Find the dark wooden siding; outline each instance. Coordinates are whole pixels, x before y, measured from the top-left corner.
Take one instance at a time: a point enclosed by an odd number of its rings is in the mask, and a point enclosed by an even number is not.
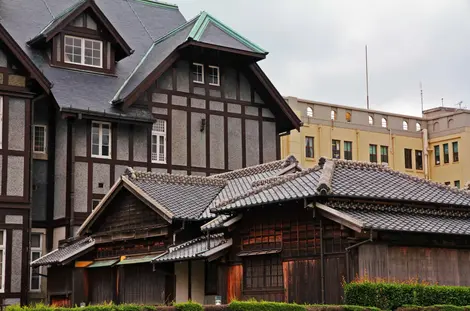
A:
[[[390,246],[383,244],[368,244],[360,247],[359,252],[359,275],[363,277],[366,273],[370,277],[378,277],[390,280],[396,280],[400,281],[418,278],[420,280],[443,285],[447,285],[470,286],[470,268],[469,264],[470,256],[470,250],[466,249],[433,248],[423,247],[395,246]]]
[[[321,303],[321,264],[319,259],[311,259],[309,260],[305,260],[287,261],[283,263],[284,276],[284,280],[286,291],[286,301],[290,302],[305,303]]]
[[[95,304],[113,301],[114,297],[115,289],[115,281],[116,283],[115,273],[116,273],[114,268],[95,268],[91,269],[88,269],[88,275],[90,287],[90,303]]]
[[[157,304],[161,304],[165,303],[165,279],[166,275],[160,272],[152,272],[152,265],[148,263],[127,265],[119,267],[119,303],[134,303]]]
[[[227,270],[228,274],[227,283],[227,302],[229,303],[233,300],[237,300],[241,299],[242,295],[242,288],[243,270],[243,266],[241,265],[235,265],[233,266],[229,266]]]

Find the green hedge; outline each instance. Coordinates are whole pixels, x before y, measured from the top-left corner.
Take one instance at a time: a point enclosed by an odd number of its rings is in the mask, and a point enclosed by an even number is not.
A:
[[[83,307],[66,308],[62,307],[55,307],[39,304],[32,306],[21,307],[16,305],[7,307],[6,311],[380,311],[378,308],[346,305],[344,306],[328,305],[302,305],[287,303],[266,302],[264,301],[259,302],[255,301],[235,301],[227,305],[221,305],[217,306],[213,305],[203,306],[197,303],[191,302],[176,304],[172,306],[145,306],[132,304],[112,305],[114,304],[95,305]]]
[[[461,306],[466,306],[470,305],[470,287],[448,286],[413,284],[377,283],[363,282],[365,283],[353,283],[345,284],[344,288],[345,294],[345,304],[365,306],[373,306],[385,310],[393,310],[399,307],[407,305],[422,306],[448,305]]]
[[[436,305],[434,306],[406,306],[398,308],[397,311],[468,311],[470,310],[470,306],[465,306],[445,305]]]

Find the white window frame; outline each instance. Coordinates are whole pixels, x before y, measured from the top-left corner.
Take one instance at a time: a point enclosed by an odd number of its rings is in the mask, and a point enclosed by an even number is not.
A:
[[[32,247],[31,245],[30,254],[32,260],[32,256],[33,252],[39,252],[39,259],[42,255],[42,253],[43,239],[42,234],[37,232],[32,232],[31,235],[35,234],[39,235],[39,247]],[[37,289],[33,289],[31,288],[34,268],[32,266],[30,269],[30,274],[29,291],[32,292],[40,292],[41,290],[41,286],[42,280],[40,274],[39,277],[39,288]],[[36,267],[41,275],[42,272],[42,268],[43,267],[40,266]]]
[[[152,127],[152,136],[150,144],[151,144],[151,151],[152,149],[151,155],[151,159],[152,163],[157,163],[166,164],[167,146],[166,131],[167,133],[167,121],[163,119],[159,120],[164,122],[164,128],[165,128],[164,132],[156,130]],[[159,159],[160,139],[158,138],[163,137],[164,141],[164,158],[163,160]],[[156,138],[156,151],[157,160],[152,159],[154,155],[153,150],[153,141],[154,135]]]
[[[198,81],[193,79],[193,82],[196,83],[200,84],[204,84],[204,65],[200,63],[193,63],[193,67],[194,65],[200,67],[202,70],[202,81]],[[194,71],[191,72],[194,74]]]
[[[66,35],[64,37],[64,42],[63,58],[65,63],[80,65],[90,67],[99,68],[103,68],[103,42],[99,40],[92,39],[74,36]],[[100,65],[98,66],[90,64],[86,64],[85,61],[85,41],[98,42],[100,45]],[[77,39],[81,40],[81,61],[80,63],[67,60],[66,53],[65,49],[66,43],[65,44],[67,38]]]
[[[95,158],[100,158],[109,159],[111,158],[112,136],[112,130],[111,123],[108,122],[92,121],[91,127],[91,136],[92,134],[90,147],[91,149],[91,156]],[[108,155],[102,155],[103,137],[103,125],[108,125],[109,127],[109,140],[108,151]],[[98,123],[99,127],[99,144],[98,142],[99,150],[99,154],[93,154],[93,125]]]
[[[209,83],[209,85],[216,86],[220,86],[220,70],[218,66],[209,65],[208,67],[211,69],[216,69],[217,71],[217,83]],[[209,75],[211,74],[209,70]]]
[[[5,279],[6,253],[6,237],[7,231],[5,230],[0,230],[2,233],[3,231],[3,242],[1,246],[0,244],[0,250],[2,250],[2,275],[0,279],[0,293],[4,293],[5,291]]]
[[[36,153],[46,154],[47,152],[47,126],[45,125],[34,125],[33,128],[33,152]],[[43,128],[44,130],[44,142],[43,147],[44,151],[38,151],[34,150],[34,149],[36,145],[36,135],[35,137],[36,132],[36,128]]]

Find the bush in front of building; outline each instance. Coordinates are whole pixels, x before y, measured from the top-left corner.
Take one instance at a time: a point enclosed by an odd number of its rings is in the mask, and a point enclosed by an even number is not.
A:
[[[450,286],[446,286],[423,284],[398,283],[366,282],[357,283],[353,282],[344,285],[345,299],[346,304],[377,307],[383,310],[394,310],[405,305],[424,306],[448,305],[459,306],[470,306],[470,287]]]
[[[348,305],[301,305],[293,303],[283,303],[277,302],[257,301],[251,300],[249,301],[235,301],[231,302],[228,306],[228,311],[381,311],[380,309],[373,307],[368,307]]]
[[[174,305],[177,311],[204,311],[204,309],[202,305],[201,304],[189,301],[190,302],[182,303],[178,303]]]
[[[470,310],[470,306],[465,306],[445,305],[436,305],[432,306],[406,306],[398,308],[397,309],[396,311],[468,311]]]

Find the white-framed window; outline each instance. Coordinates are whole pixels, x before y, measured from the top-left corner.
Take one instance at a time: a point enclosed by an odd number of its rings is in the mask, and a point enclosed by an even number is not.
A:
[[[47,133],[45,125],[34,125],[33,147],[33,152],[40,153],[46,153],[46,142],[47,144],[46,137],[46,133]]]
[[[311,107],[307,107],[307,111],[306,109],[307,113],[307,117],[313,117],[313,109]]]
[[[5,268],[6,248],[6,231],[4,230],[0,230],[0,292],[4,293],[5,289]]]
[[[209,80],[209,85],[218,86],[220,86],[220,80],[219,67],[210,65],[209,68],[209,72],[208,76]]]
[[[42,237],[40,233],[31,233],[31,262],[41,257],[42,255]],[[41,289],[41,277],[40,275],[42,271],[42,267],[33,267],[35,268],[31,268],[30,283],[30,291],[40,291]]]
[[[388,124],[387,126],[387,119],[383,117],[381,120],[381,125],[383,128],[387,128]]]
[[[199,63],[193,63],[192,68],[193,78],[193,82],[203,84],[204,82],[204,65]]]
[[[151,150],[152,162],[155,163],[166,163],[166,121],[161,119],[157,119],[153,125],[152,132]]]
[[[87,66],[102,68],[103,48],[103,42],[98,40],[89,39],[71,36],[66,35],[64,45],[64,59],[65,63],[69,63],[82,65]]]
[[[91,139],[92,157],[109,158],[111,157],[111,123],[105,122],[101,122],[93,121],[92,126]]]

